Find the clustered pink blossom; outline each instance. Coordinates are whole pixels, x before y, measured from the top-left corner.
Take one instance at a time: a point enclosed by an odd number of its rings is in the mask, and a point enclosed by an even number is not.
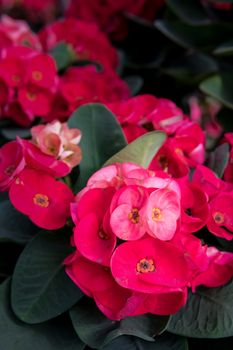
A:
[[[70,216],[70,203],[74,200],[74,196],[70,188],[63,182],[57,179],[65,177],[71,172],[72,168],[78,165],[81,160],[81,150],[78,144],[82,135],[78,129],[69,129],[66,124],[61,124],[58,120],[44,126],[40,125],[32,128],[32,140],[25,140],[18,138],[14,141],[5,144],[0,150],[0,191],[9,191],[9,197],[11,202],[18,211],[28,216],[34,223],[40,227],[51,230],[63,227]]]
[[[214,234],[229,239],[233,238],[232,232],[227,235],[225,229],[232,230],[230,219],[233,197],[233,192],[220,192],[221,182],[211,171],[203,166],[199,166],[192,182],[185,178],[176,181],[166,173],[150,171],[131,163],[124,163],[110,165],[99,170],[88,180],[87,185],[76,197],[76,201],[71,207],[71,213],[75,225],[72,243],[76,250],[65,259],[66,272],[84,293],[94,299],[100,310],[110,319],[119,320],[125,317],[149,313],[160,315],[174,314],[186,303],[188,287],[194,291],[199,286],[217,287],[227,283],[233,275],[233,253],[223,252],[202,242],[194,233],[206,227]],[[204,183],[209,181],[209,176],[212,180],[207,184],[217,190],[214,196]]]

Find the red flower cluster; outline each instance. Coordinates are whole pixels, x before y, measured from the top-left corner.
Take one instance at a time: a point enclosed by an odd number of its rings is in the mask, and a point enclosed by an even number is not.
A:
[[[40,227],[51,230],[59,228],[64,226],[68,217],[70,216],[70,204],[74,199],[73,193],[68,186],[64,183],[54,178],[61,178],[69,174],[72,168],[80,163],[81,159],[81,151],[78,145],[81,135],[79,129],[68,129],[67,125],[59,122],[54,122],[45,126],[40,125],[32,129],[32,133],[33,137],[31,141],[23,140],[19,138],[15,141],[10,142],[4,145],[0,150],[0,190],[3,191],[9,190],[9,196],[12,203],[17,210],[30,217],[33,222]]]
[[[71,0],[66,15],[69,17],[75,17],[91,22],[97,23],[102,30],[107,33],[111,35],[114,39],[119,40],[123,39],[127,33],[127,24],[126,20],[124,16],[127,13],[135,15],[152,22],[155,18],[157,13],[164,4],[164,0],[136,0],[138,1],[130,0],[120,0],[116,1],[112,0],[97,0],[93,1],[89,0]]]
[[[155,170],[163,170],[177,178],[187,176],[189,172],[189,167],[194,167],[198,164],[202,164],[205,159],[205,135],[200,126],[195,122],[191,122],[184,114],[181,109],[176,106],[172,101],[162,98],[157,98],[151,95],[141,95],[122,102],[117,102],[113,104],[108,104],[109,108],[117,117],[122,126],[126,136],[129,142],[133,141],[134,139],[150,130],[162,130],[166,132],[169,137],[157,154],[150,165],[150,169]]]
[[[197,286],[202,285],[210,287],[216,287],[228,282],[233,275],[233,253],[221,252],[215,248],[202,244],[201,240],[192,235],[206,225],[210,226],[213,214],[217,225],[222,225],[224,218],[213,202],[208,200],[208,196],[203,186],[198,183],[198,173],[193,183],[183,179],[179,183],[164,173],[156,173],[133,164],[124,163],[109,166],[97,171],[89,180],[86,187],[77,195],[76,202],[72,206],[72,216],[75,224],[74,235],[71,241],[77,250],[65,259],[66,272],[85,294],[93,298],[100,309],[108,318],[118,320],[125,317],[148,313],[163,315],[175,313],[185,304],[187,296],[187,288],[191,286],[194,291]],[[218,203],[223,207],[224,199]]]
[[[78,60],[88,60],[96,62],[107,68],[115,69],[118,63],[118,59],[116,51],[110,43],[105,34],[100,31],[96,25],[84,21],[72,19],[66,19],[64,20],[60,20],[44,28],[39,34],[41,42],[45,51],[47,51],[55,47],[58,43],[63,42],[70,44]]]

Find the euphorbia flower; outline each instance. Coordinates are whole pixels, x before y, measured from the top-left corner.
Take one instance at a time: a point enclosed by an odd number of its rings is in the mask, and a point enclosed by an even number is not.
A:
[[[233,240],[233,192],[228,193],[220,193],[214,198],[209,202],[210,208],[210,216],[209,220],[207,224],[208,229],[216,236],[224,238],[228,240]]]
[[[111,261],[111,270],[114,278],[122,287],[145,293],[160,293],[171,292],[175,290],[186,286],[189,280],[189,267],[182,253],[182,251],[168,242],[163,242],[157,239],[149,238],[139,240],[130,242],[126,242],[118,246],[113,254]]]
[[[141,238],[145,234],[144,215],[143,211],[147,197],[144,189],[136,186],[128,186],[121,189],[123,190],[117,191],[115,195],[112,200],[111,209],[110,224],[113,231],[115,235],[119,238],[123,240],[135,240]]]
[[[30,83],[40,87],[43,88],[53,89],[54,88],[57,75],[57,70],[55,60],[50,56],[46,54],[37,54],[39,55],[35,55],[28,60],[28,64],[26,72],[26,76],[28,83]]]
[[[12,142],[7,143],[3,146],[0,149],[0,191],[4,191],[8,189],[15,178],[23,169],[25,165],[25,161],[23,153],[23,149],[21,145],[16,141],[12,141]]]
[[[148,233],[153,237],[158,238],[162,240],[170,240],[174,235],[176,231],[177,227],[177,221],[180,215],[180,199],[176,192],[170,190],[165,188],[166,189],[159,189],[151,192],[146,205],[145,213],[147,228]]]
[[[9,193],[10,199],[15,208],[22,213],[28,216],[37,226],[50,230],[54,230],[63,227],[70,215],[70,204],[74,199],[73,193],[64,183],[57,181],[52,177],[42,172],[29,169],[24,169],[17,177],[11,186]]]
[[[39,116],[45,116],[50,113],[52,102],[53,96],[49,90],[41,88],[34,85],[28,85],[30,86],[23,87],[19,89],[18,94],[18,99],[21,105],[26,111],[30,112],[34,115]]]
[[[183,232],[195,232],[201,229],[206,224],[209,217],[209,213],[208,198],[206,194],[201,187],[196,184],[189,182],[180,181],[179,184],[181,188],[181,223],[180,230]]]

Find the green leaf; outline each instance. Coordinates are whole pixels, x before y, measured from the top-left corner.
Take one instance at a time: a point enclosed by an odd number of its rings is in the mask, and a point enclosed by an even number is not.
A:
[[[168,331],[177,334],[189,337],[200,338],[220,338],[233,336],[233,304],[232,300],[233,290],[233,280],[228,284],[218,288],[211,288],[199,287],[195,293],[190,292],[188,300],[185,306],[176,314],[171,319],[168,326]]]
[[[77,60],[77,57],[71,45],[64,42],[61,42],[53,48],[50,52],[50,53],[54,59],[55,59],[58,71],[59,71],[68,67]]]
[[[70,312],[71,318],[74,328],[81,340],[90,346],[90,347],[99,348],[109,343],[114,339],[123,335],[133,335],[148,341],[154,341],[154,337],[162,332],[166,327],[169,320],[169,316],[157,316],[149,314],[135,317],[129,317],[119,321],[112,321],[105,317],[97,308],[93,300],[85,298],[85,301],[79,302]]]
[[[29,138],[31,136],[31,132],[30,129],[25,129],[19,128],[12,127],[8,128],[4,128],[0,130],[1,135],[7,140],[10,141],[15,140],[17,136],[21,137],[22,138]]]
[[[225,42],[217,47],[213,52],[216,56],[232,56],[233,54],[233,40],[232,40]]]
[[[136,76],[138,75],[132,76],[134,75],[127,77],[124,79],[125,81],[128,85],[130,89],[132,97],[138,94],[142,88],[144,83],[144,82],[141,76]]]
[[[41,229],[33,224],[27,217],[16,210],[12,205],[8,199],[0,203],[0,242],[10,241],[21,244],[25,244],[33,238],[37,233],[41,231]]]
[[[51,321],[38,325],[27,325],[16,318],[11,309],[9,300],[10,288],[10,280],[6,280],[0,287],[0,348],[3,350],[57,350],[83,350],[85,346],[76,335],[71,324],[59,319]]]
[[[128,350],[188,350],[188,344],[186,338],[182,337],[166,332],[161,335],[156,337],[154,342],[149,342],[144,340],[137,337],[129,336],[121,336],[113,340],[100,350],[117,350],[121,349]]]
[[[207,166],[211,169],[217,174],[219,178],[222,178],[223,175],[226,167],[228,163],[230,155],[229,149],[229,145],[226,143],[224,143],[217,147],[214,151],[209,154],[209,157]]]
[[[195,25],[209,24],[211,21],[207,14],[204,7],[203,7],[199,1],[195,0],[166,0],[166,3],[169,8],[184,22],[188,24]]]
[[[230,72],[226,72],[222,74],[215,75],[205,80],[201,83],[199,87],[201,91],[215,98],[221,102],[223,104],[229,108],[233,109],[233,73],[231,70]]]
[[[125,162],[130,162],[138,164],[146,168],[148,167],[155,155],[163,144],[166,138],[166,133],[158,131],[152,131],[154,132],[149,132],[143,135],[132,142],[112,157],[104,164],[105,166],[111,164],[118,162],[120,163]]]
[[[233,126],[232,122],[233,114],[233,110],[225,107],[226,108],[221,108],[217,115],[217,121],[221,124],[224,129],[225,132],[233,132]]]
[[[223,24],[218,23],[209,25],[191,26],[181,22],[177,21],[159,20],[155,20],[154,24],[158,30],[171,40],[182,47],[187,48],[192,48],[201,49],[212,52],[214,48],[222,43],[223,38],[231,40],[233,33],[233,27]]]
[[[193,52],[186,54],[180,58],[178,63],[173,63],[168,66],[161,69],[163,73],[167,74],[180,81],[192,86],[195,86],[210,75],[218,71],[218,66],[216,61],[211,57],[207,55],[203,54],[199,52]]]
[[[87,179],[105,163],[107,159],[123,148],[127,144],[120,125],[113,114],[104,106],[100,104],[88,104],[81,107],[74,112],[68,122],[69,128],[79,128],[82,133],[82,138],[80,144],[83,156],[80,166],[80,175],[75,186],[75,191],[79,190],[86,185]]]
[[[66,274],[62,265],[64,259],[71,251],[69,240],[69,235],[62,230],[57,232],[43,232],[36,236],[26,247],[19,258],[14,271],[12,282],[12,307],[17,316],[23,321],[31,324],[43,322],[55,317],[64,312],[74,305],[82,296],[81,292]]]

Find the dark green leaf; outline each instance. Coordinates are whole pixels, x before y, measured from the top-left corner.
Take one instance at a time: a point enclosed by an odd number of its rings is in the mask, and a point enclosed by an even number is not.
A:
[[[222,109],[218,112],[217,117],[218,122],[223,126],[225,132],[233,132],[233,122],[232,124],[233,116],[233,111],[232,109],[224,108],[220,108]]]
[[[60,320],[56,320],[37,325],[27,325],[16,318],[11,309],[9,300],[10,288],[10,280],[6,280],[0,287],[0,348],[3,350],[66,350],[80,350],[84,349],[84,345],[76,335],[71,325],[67,322],[61,322]]]
[[[82,137],[80,145],[82,150],[83,158],[80,164],[80,175],[74,190],[77,191],[84,187],[89,177],[103,165],[106,160],[120,150],[127,144],[120,125],[113,114],[104,106],[100,104],[89,104],[79,108],[78,110],[74,112],[68,122],[69,128],[79,128],[82,133]]]
[[[123,335],[133,335],[148,341],[154,341],[154,337],[162,332],[166,328],[169,318],[168,316],[157,316],[149,314],[135,317],[129,317],[119,321],[112,321],[107,318],[99,311],[94,303],[91,299],[85,298],[85,302],[79,302],[70,312],[72,322],[75,330],[82,341],[86,343],[91,347],[98,348],[107,344],[114,339]]]
[[[137,337],[129,336],[121,336],[113,340],[100,350],[120,350],[118,349],[127,350],[188,350],[188,344],[186,338],[182,337],[166,332],[161,335],[156,337],[154,342],[149,342],[144,340]]]
[[[226,143],[224,143],[217,147],[214,151],[210,153],[208,162],[207,166],[211,169],[217,174],[219,178],[222,178],[223,175],[226,167],[228,163],[230,155],[229,150],[229,145]]]
[[[195,0],[166,0],[166,3],[175,14],[184,22],[188,24],[195,25],[209,24],[211,21],[208,16],[207,13],[204,8],[199,1]]]
[[[15,140],[17,136],[21,137],[22,138],[29,138],[31,134],[30,129],[25,129],[12,127],[10,128],[4,128],[0,130],[1,135],[7,140],[10,141]]]
[[[155,155],[158,151],[164,142],[166,138],[166,133],[158,131],[152,131],[154,132],[149,132],[145,134],[135,140],[129,144],[123,149],[117,153],[106,162],[105,165],[112,164],[118,162],[120,163],[125,162],[130,162],[138,164],[146,168],[148,167]]]
[[[16,210],[8,200],[6,200],[0,203],[0,241],[12,241],[20,244],[24,244],[31,240],[41,229],[33,224],[27,217]]]
[[[64,312],[74,305],[82,296],[81,292],[65,273],[62,263],[64,259],[70,252],[69,236],[65,231],[51,232],[45,231],[36,236],[26,247],[19,258],[15,269],[12,281],[12,307],[17,316],[23,321],[32,324],[46,321]]]
[[[59,71],[68,67],[77,59],[76,55],[72,48],[72,46],[64,42],[61,42],[52,49],[50,53],[52,55],[56,62],[58,71]]]
[[[130,89],[132,97],[138,94],[142,88],[144,83],[142,77],[138,76],[134,75],[136,76],[131,76],[127,77],[124,79],[125,81],[128,85]]]
[[[218,66],[215,60],[211,57],[207,55],[203,54],[199,52],[194,52],[187,54],[181,58],[180,58],[178,63],[173,63],[168,66],[163,68],[161,71],[171,76],[176,79],[181,81],[189,85],[195,85],[199,84],[202,80],[206,78],[211,74],[218,72]]]
[[[209,288],[199,287],[194,294],[190,292],[188,300],[185,306],[176,314],[171,319],[168,326],[168,331],[177,334],[189,337],[204,338],[219,338],[233,336],[233,304],[232,300],[233,290],[233,280],[230,283],[222,287],[216,288]]]
[[[233,54],[233,40],[231,40],[229,41],[224,43],[220,45],[216,48],[215,49],[212,53],[218,56],[232,56]]]
[[[199,87],[200,87],[201,91],[215,98],[221,102],[221,103],[230,108],[233,109],[233,72],[226,72],[220,75],[215,75],[205,80],[201,83]]]
[[[222,43],[223,38],[230,40],[233,34],[233,27],[221,24],[201,25],[197,27],[188,25],[184,23],[177,21],[160,20],[156,20],[154,23],[157,29],[161,31],[164,35],[177,44],[185,48],[190,48],[203,49],[208,51],[212,51],[216,46]]]

